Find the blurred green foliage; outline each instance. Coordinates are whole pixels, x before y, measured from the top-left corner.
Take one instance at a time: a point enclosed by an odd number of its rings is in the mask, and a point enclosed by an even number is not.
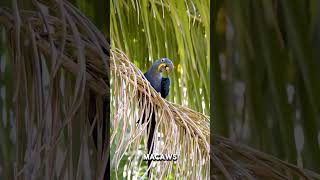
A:
[[[214,131],[219,133],[247,143],[287,161],[320,172],[319,126],[320,122],[320,89],[319,32],[320,18],[319,14],[320,2],[316,0],[302,1],[277,0],[273,1],[257,1],[253,0],[241,1],[226,1],[217,1],[214,14],[214,43],[219,43],[214,46],[213,80],[212,84],[214,88],[212,103],[214,107]]]
[[[127,1],[121,0],[111,2],[111,32],[112,48],[118,48],[124,51],[128,56],[143,72],[147,71],[155,60],[162,57],[166,57],[172,60],[175,66],[174,72],[170,75],[172,80],[172,84],[168,99],[174,102],[185,105],[195,110],[209,114],[209,94],[210,86],[209,81],[210,49],[210,35],[209,31],[210,27],[209,20],[209,1],[174,1],[170,0],[164,1]]]

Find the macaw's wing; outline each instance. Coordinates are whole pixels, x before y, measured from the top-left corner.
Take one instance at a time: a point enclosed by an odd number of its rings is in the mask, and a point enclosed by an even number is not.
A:
[[[162,98],[166,98],[168,96],[170,88],[171,83],[170,78],[162,78],[161,85],[161,90],[160,95],[161,93]]]

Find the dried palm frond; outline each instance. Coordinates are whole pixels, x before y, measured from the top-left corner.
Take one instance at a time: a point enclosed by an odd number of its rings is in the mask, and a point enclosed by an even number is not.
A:
[[[235,142],[231,140],[217,135],[213,135],[214,140],[212,141],[214,142],[211,146],[211,161],[213,166],[212,171],[213,178],[223,177],[229,179],[264,179],[268,180],[272,179],[279,180],[288,179],[293,179],[298,177],[302,179],[320,179],[320,175],[311,171],[301,168],[269,155],[239,143]]]
[[[144,117],[150,117],[152,113],[156,114],[157,125],[155,132],[159,133],[153,140],[155,147],[154,153],[167,154],[177,154],[179,159],[175,162],[170,161],[166,162],[153,162],[156,168],[152,171],[155,179],[165,179],[173,175],[187,178],[188,179],[209,179],[209,117],[185,107],[170,102],[162,98],[151,86],[142,73],[128,58],[122,51],[113,49],[111,59],[111,68],[113,84],[113,94],[112,99],[114,110],[112,123],[113,131],[111,137],[111,144],[116,146],[112,161],[117,171],[117,169],[122,158],[126,152],[130,152],[130,156],[127,165],[127,175],[129,179],[136,177],[140,174],[147,175],[145,169],[138,167],[143,165],[143,153],[147,155],[147,151],[142,149],[142,154],[140,145],[145,144],[148,136],[147,123],[139,124],[136,122]],[[131,170],[132,174],[128,174]]]
[[[103,148],[102,143],[103,122],[108,122],[109,112],[105,105],[109,103],[109,75],[108,54],[109,45],[101,33],[81,12],[68,2],[60,0],[54,1],[48,1],[49,5],[41,4],[36,0],[32,1],[37,11],[21,10],[15,0],[12,9],[0,8],[0,23],[6,27],[8,40],[8,48],[11,52],[11,57],[9,65],[14,89],[13,97],[14,103],[14,116],[16,131],[16,140],[15,144],[16,156],[16,166],[10,165],[15,168],[15,176],[18,180],[23,177],[31,179],[42,177],[58,179],[78,179],[83,178],[87,179],[102,178],[104,174],[108,158],[108,148]],[[91,135],[92,129],[97,129],[97,140],[98,151],[92,151]]]

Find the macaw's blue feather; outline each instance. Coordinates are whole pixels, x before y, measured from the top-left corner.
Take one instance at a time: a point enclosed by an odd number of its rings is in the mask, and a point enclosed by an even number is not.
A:
[[[162,97],[162,98],[166,98],[168,96],[170,88],[170,84],[171,84],[170,78],[162,78],[161,85],[161,89],[160,93]]]

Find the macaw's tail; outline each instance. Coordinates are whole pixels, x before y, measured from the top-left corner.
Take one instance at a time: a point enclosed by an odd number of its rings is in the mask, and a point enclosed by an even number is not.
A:
[[[141,124],[141,125],[147,122],[148,123],[147,128],[148,136],[147,147],[147,151],[146,153],[150,155],[153,153],[154,147],[153,136],[154,138],[156,124],[155,111],[156,110],[154,106],[153,109],[154,107],[153,111],[152,111],[147,108],[145,108],[141,118],[139,119],[138,119],[137,123]],[[144,96],[140,94],[138,96],[140,104],[141,110],[144,103]],[[148,170],[151,165],[152,160],[148,160]],[[148,173],[148,177],[151,178],[151,172],[150,174],[151,169],[146,173]]]
[[[155,114],[153,113],[152,112],[150,123],[148,125],[148,131],[149,133],[147,145],[148,153],[150,156],[153,153],[154,145],[153,139],[155,130],[156,122],[155,118]],[[148,160],[148,169],[151,165],[151,161],[153,160]],[[150,174],[150,170],[152,169],[148,170],[148,175],[149,179],[151,177]]]
[[[139,119],[137,123],[144,124],[145,122],[149,122],[147,126],[148,136],[147,147],[147,151],[146,153],[150,155],[153,153],[154,147],[153,136],[154,138],[156,124],[155,113],[150,114],[152,115],[146,116],[145,113],[144,113],[141,119]],[[151,160],[148,160],[148,169],[151,166]],[[148,170],[148,176],[150,179],[150,170],[152,169]],[[149,119],[150,117],[150,121]]]

